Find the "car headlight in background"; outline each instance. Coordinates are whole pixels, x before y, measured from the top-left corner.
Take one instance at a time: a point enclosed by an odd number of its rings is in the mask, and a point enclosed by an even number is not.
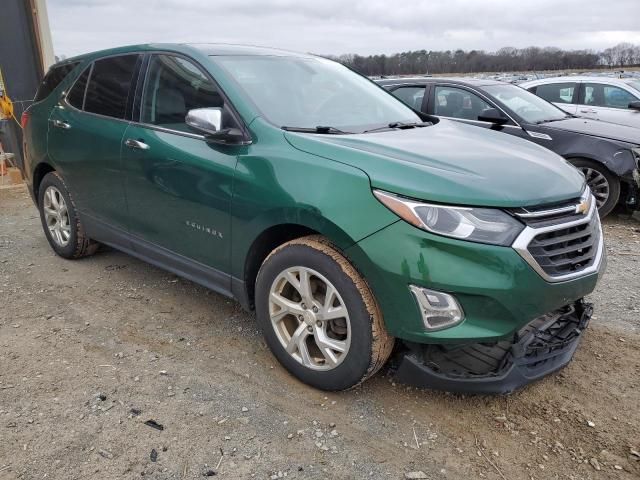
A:
[[[510,246],[525,226],[510,215],[499,209],[450,206],[424,203],[412,200],[379,190],[373,190],[374,195],[388,208],[404,220],[417,227],[432,233],[453,238],[488,244]]]

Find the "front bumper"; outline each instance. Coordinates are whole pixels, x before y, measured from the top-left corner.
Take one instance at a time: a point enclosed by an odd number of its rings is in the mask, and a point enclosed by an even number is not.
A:
[[[491,343],[459,344],[434,344],[430,345],[407,343],[408,349],[402,356],[395,375],[397,381],[416,386],[461,393],[490,394],[507,394],[566,366],[570,362],[591,317],[592,306],[580,300],[572,304],[537,318],[518,331],[511,340]]]
[[[494,342],[512,339],[513,335],[535,319],[579,300],[592,292],[604,270],[607,255],[603,255],[598,271],[565,281],[551,283],[546,281],[513,248],[468,242],[434,235],[420,230],[401,220],[348,248],[345,252],[370,284],[383,314],[386,328],[391,335],[403,341],[422,344],[452,344]],[[462,307],[465,317],[463,321],[451,327],[435,331],[426,330],[417,302],[410,289],[410,284],[453,295]]]

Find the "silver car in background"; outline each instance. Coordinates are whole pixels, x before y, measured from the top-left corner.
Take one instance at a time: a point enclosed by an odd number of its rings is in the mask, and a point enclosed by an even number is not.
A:
[[[593,76],[565,76],[524,82],[518,85],[553,103],[560,108],[571,114],[587,118],[640,128],[640,78],[616,78]]]

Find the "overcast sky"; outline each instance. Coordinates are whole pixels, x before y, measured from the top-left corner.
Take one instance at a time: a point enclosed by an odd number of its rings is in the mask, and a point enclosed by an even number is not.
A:
[[[72,55],[108,47],[137,43],[158,42],[214,42],[262,45],[323,54],[357,53],[361,54],[388,53],[410,50],[482,49],[492,51],[504,46],[554,46],[567,49],[602,49],[624,41],[640,44],[640,0],[318,0],[47,0],[48,10],[56,55]]]

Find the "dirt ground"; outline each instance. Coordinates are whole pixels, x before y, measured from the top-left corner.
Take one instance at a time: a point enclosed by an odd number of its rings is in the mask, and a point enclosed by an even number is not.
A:
[[[44,238],[36,210],[23,187],[0,189],[0,479],[193,479],[198,478],[391,479],[414,478],[445,479],[638,479],[640,470],[640,221],[616,215],[604,222],[609,255],[608,272],[590,300],[595,303],[596,315],[573,362],[565,370],[508,397],[458,396],[396,385],[385,370],[356,390],[328,394],[302,385],[281,368],[267,349],[252,318],[234,302],[121,253],[106,249],[93,257],[71,262],[55,256]],[[163,426],[162,431],[147,424],[151,420]]]

